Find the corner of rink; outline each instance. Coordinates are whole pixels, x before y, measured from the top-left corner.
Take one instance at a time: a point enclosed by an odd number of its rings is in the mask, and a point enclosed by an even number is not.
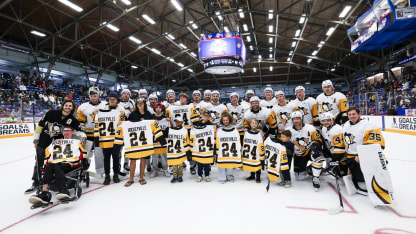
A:
[[[302,232],[319,233],[416,233],[416,204],[414,200],[416,193],[416,183],[411,182],[416,176],[416,154],[414,148],[416,136],[387,132],[383,132],[386,142],[385,152],[394,188],[395,205],[388,207],[373,207],[368,198],[360,195],[349,196],[341,182],[341,189],[345,211],[337,215],[328,215],[328,209],[338,206],[339,202],[334,179],[324,176],[319,193],[313,191],[310,179],[305,181],[295,181],[292,173],[292,188],[283,188],[271,182],[269,193],[265,188],[267,184],[266,174],[263,170],[261,184],[245,180],[249,173],[235,170],[236,182],[223,184],[217,183],[217,171],[215,166],[211,173],[212,182],[197,183],[194,176],[190,175],[189,170],[184,171],[184,182],[180,184],[170,184],[170,178],[159,176],[151,179],[146,173],[147,185],[139,185],[137,176],[134,184],[128,188],[123,187],[126,176],[121,183],[102,186],[102,179],[93,178],[89,188],[83,187],[83,195],[78,201],[68,204],[54,205],[44,209],[31,210],[28,201],[29,196],[22,193],[30,185],[34,162],[34,150],[31,137],[0,139],[0,175],[2,187],[0,198],[3,202],[0,215],[0,232],[13,233],[44,233],[45,229],[52,230],[60,230],[63,234],[81,230],[85,232],[156,232],[183,233],[189,231],[195,231],[199,233],[212,233],[220,230],[221,233],[264,233],[278,230],[282,232],[298,233]],[[76,225],[68,224],[68,220],[77,220]]]

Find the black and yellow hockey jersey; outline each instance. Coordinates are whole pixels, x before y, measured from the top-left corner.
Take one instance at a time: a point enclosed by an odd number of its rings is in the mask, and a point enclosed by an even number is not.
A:
[[[190,144],[192,155],[192,159],[200,163],[209,164],[213,163],[214,159],[215,135],[215,130],[213,125],[206,125],[202,126],[196,126],[190,130]]]
[[[45,163],[54,163],[52,164],[60,163],[64,163],[68,164],[73,165],[79,164],[83,158],[87,159],[87,155],[85,150],[82,146],[80,140],[76,139],[59,139],[54,141],[46,148],[45,153]]]
[[[217,131],[216,139],[217,159],[216,166],[222,168],[236,168],[241,167],[242,162],[241,155],[241,149],[240,136],[238,130],[235,128],[222,128]]]
[[[303,113],[303,123],[308,124],[314,124],[314,122],[319,122],[318,110],[318,106],[316,101],[313,97],[308,97],[303,100],[300,100],[297,98],[291,102],[291,106],[293,107],[293,111],[291,112],[298,111],[299,111]]]
[[[358,154],[357,147],[358,145],[373,144],[380,144],[383,150],[385,146],[385,142],[383,137],[381,133],[381,129],[376,126],[370,122],[366,119],[362,119],[357,123],[353,124],[349,121],[346,122],[343,127],[343,136],[345,145],[345,149],[348,158],[355,158]]]
[[[270,181],[275,181],[279,180],[280,174],[280,172],[287,170],[289,170],[288,159],[286,151],[286,148],[275,140],[274,140],[269,137],[265,140],[264,144],[265,150],[266,165],[267,167],[268,177]]]
[[[331,95],[327,95],[323,93],[318,96],[316,100],[318,105],[318,112],[319,116],[324,113],[328,112],[332,113],[337,123],[343,123],[345,122],[340,120],[342,119],[347,120],[347,111],[349,108],[349,104],[347,99],[345,95],[339,92],[336,92]]]
[[[132,159],[136,159],[146,157],[154,153],[154,140],[158,140],[163,134],[162,131],[158,125],[154,120],[143,120],[137,122],[123,121],[117,129],[114,144],[120,145],[124,145],[125,157]]]
[[[167,144],[167,157],[168,165],[177,165],[181,164],[186,160],[187,152],[190,150],[189,145],[189,141],[188,132],[186,128],[182,127],[171,127],[166,130],[166,135],[165,133]]]
[[[118,124],[122,121],[124,121],[125,117],[122,110],[115,108],[117,109],[101,110],[95,115],[94,123],[95,122],[94,134],[94,138],[95,146],[103,148],[112,148],[114,144],[115,137]]]
[[[242,162],[243,164],[242,169],[245,171],[255,172],[261,170],[261,161],[264,160],[264,148],[263,137],[261,133],[261,131],[253,131],[249,130],[245,132],[244,137],[242,149]]]
[[[99,101],[97,104],[92,104],[94,103],[88,102],[84,103],[79,106],[77,112],[76,117],[78,121],[84,124],[84,127],[87,138],[92,141],[94,140],[94,128],[95,124],[94,119],[94,111],[101,109],[104,109],[106,102]]]

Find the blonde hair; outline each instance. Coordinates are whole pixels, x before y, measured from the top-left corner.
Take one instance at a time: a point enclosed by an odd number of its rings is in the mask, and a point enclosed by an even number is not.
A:
[[[250,121],[250,129],[251,127],[251,122],[254,121],[257,123],[257,128],[255,130],[261,129],[259,127],[260,123],[258,119],[254,118]]]

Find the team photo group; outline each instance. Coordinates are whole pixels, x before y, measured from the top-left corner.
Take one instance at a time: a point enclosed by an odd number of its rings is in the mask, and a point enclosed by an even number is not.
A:
[[[246,179],[260,184],[267,178],[267,190],[271,186],[292,187],[292,181],[311,180],[311,190],[320,191],[322,176],[331,175],[343,181],[348,192],[367,195],[367,189],[358,150],[360,145],[379,145],[380,149],[384,149],[385,143],[380,129],[367,119],[362,117],[358,108],[350,107],[344,94],[335,91],[334,86],[330,80],[322,81],[322,93],[315,98],[308,96],[303,85],[295,88],[296,99],[287,100],[283,91],[274,91],[268,86],[261,95],[247,89],[243,98],[235,91],[229,95],[227,103],[220,103],[220,91],[194,90],[190,95],[169,89],[163,98],[144,89],[133,91],[126,89],[102,97],[99,88],[91,87],[88,92],[90,100],[77,107],[72,99],[65,99],[59,109],[48,111],[37,125],[33,141],[36,151],[36,158],[31,187],[25,191],[26,195],[37,192],[28,199],[35,208],[51,204],[52,191],[56,191],[55,199],[66,203],[77,199],[77,191],[72,191],[74,182],[87,174],[103,179],[102,184],[119,183],[122,179],[126,189],[137,184],[146,185],[147,179],[159,176],[169,177],[170,183],[182,183],[186,167],[197,182],[211,182],[211,168],[217,167],[215,178],[222,184],[236,181],[234,175],[238,169],[247,174]],[[68,174],[75,170],[79,172],[74,180],[68,182]],[[261,177],[262,170],[267,176]],[[136,170],[140,176],[136,180]]]

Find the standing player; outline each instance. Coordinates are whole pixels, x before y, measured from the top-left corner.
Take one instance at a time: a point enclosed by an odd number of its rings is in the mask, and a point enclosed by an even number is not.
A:
[[[108,96],[108,102],[103,109],[96,111],[95,120],[94,136],[95,138],[95,145],[103,149],[104,159],[104,164],[105,178],[103,184],[106,185],[110,184],[110,175],[111,157],[113,160],[113,181],[116,183],[121,182],[118,176],[120,168],[119,163],[119,151],[115,152],[114,143],[116,132],[117,126],[120,122],[125,120],[125,111],[123,107],[118,104],[119,99],[116,93],[110,93]]]
[[[204,100],[202,102],[206,104],[211,104],[211,90],[205,90],[204,93]]]
[[[227,107],[223,104],[220,103],[220,95],[219,91],[215,90],[213,91],[212,92],[212,108],[207,110],[210,112],[212,120],[212,122],[214,125],[218,125],[219,123],[219,121],[223,112],[227,110]]]
[[[34,138],[33,143],[36,149],[36,162],[32,178],[33,182],[31,187],[24,192],[27,194],[34,192],[36,188],[39,184],[41,177],[41,168],[44,162],[45,153],[45,149],[49,146],[52,141],[56,139],[63,138],[63,129],[64,125],[69,125],[73,128],[78,131],[76,134],[82,141],[86,142],[86,137],[85,133],[79,131],[84,131],[83,127],[82,127],[80,122],[74,117],[75,108],[75,104],[73,100],[67,99],[63,101],[60,110],[51,110],[46,113],[40,121],[37,126],[35,130]]]
[[[244,114],[244,128],[249,129],[250,127],[250,123],[252,119],[256,119],[259,121],[259,125],[260,129],[262,129],[265,134],[264,134],[266,139],[268,134],[270,134],[275,135],[277,131],[277,125],[276,118],[273,112],[267,109],[261,108],[259,105],[260,100],[257,96],[253,96],[250,100],[251,106]]]
[[[270,87],[266,87],[264,91],[264,95],[265,99],[263,100],[261,100],[260,105],[262,108],[266,108],[270,110],[277,104],[277,100],[273,97],[273,89]]]
[[[125,117],[127,118],[134,109],[134,104],[133,100],[130,99],[131,95],[131,93],[129,89],[123,89],[121,93],[121,99],[119,104],[125,109]],[[129,159],[124,156],[124,163],[123,167],[125,172],[128,172],[129,170]],[[124,173],[123,173],[119,173],[123,176],[127,175]],[[121,155],[120,157],[120,166],[121,164]]]
[[[302,123],[303,113],[299,111],[296,111],[291,114],[291,118],[294,126],[288,129],[291,131],[291,140],[295,145],[294,160],[294,164],[295,180],[304,180],[307,176],[307,167],[308,161],[312,161],[313,186],[316,192],[320,187],[319,176],[321,172],[323,165],[324,158],[321,156],[322,152],[322,145],[321,138],[317,130],[311,125]]]
[[[165,107],[166,109],[170,106],[176,105],[175,102],[176,97],[175,95],[175,91],[171,89],[170,89],[166,92],[166,96],[167,100],[162,102],[162,103]]]
[[[279,130],[278,135],[279,136],[286,129],[292,126],[291,115],[293,111],[293,107],[291,103],[287,103],[285,99],[284,92],[280,90],[275,93],[275,95],[278,103],[272,109],[272,110],[276,117],[278,129]]]
[[[254,91],[250,89],[251,90],[247,90],[246,93],[245,101],[244,99],[241,103],[241,104],[243,108],[244,109],[246,110],[250,108],[251,104],[250,106],[250,102],[251,96],[252,98],[255,94]]]
[[[341,124],[346,123],[348,119],[347,112],[349,105],[348,101],[345,95],[339,92],[335,92],[333,84],[330,80],[326,80],[322,82],[322,88],[324,92],[317,97],[318,111],[319,116],[327,112],[331,112],[335,119],[335,124]]]
[[[158,98],[156,94],[154,93],[153,93],[149,95],[149,104],[147,109],[153,116],[155,113],[154,109],[156,104],[158,100]]]
[[[96,87],[91,87],[88,92],[90,101],[80,105],[77,112],[77,117],[76,117],[79,122],[84,123],[85,131],[87,138],[85,150],[89,161],[93,154],[93,150],[94,148],[95,166],[96,173],[103,175],[104,173],[104,158],[102,150],[100,147],[94,147],[94,111],[101,109],[106,105],[106,101],[100,101],[100,90]]]
[[[234,92],[233,91],[230,95],[230,97],[231,103],[227,103],[227,107],[228,111],[231,115],[233,118],[233,124],[235,128],[239,131],[240,137],[241,142],[242,142],[244,135],[244,124],[243,126],[244,120],[244,114],[245,110],[243,106],[239,104],[239,97],[238,93]]]
[[[144,98],[146,101],[148,98],[148,93],[146,89],[140,89],[139,92],[139,98]]]
[[[302,86],[297,86],[295,90],[296,95],[296,99],[293,102],[293,111],[297,111],[297,110],[303,113],[303,123],[306,124],[312,124],[316,126],[320,126],[316,101],[314,98],[305,96],[305,88]]]
[[[212,109],[212,107],[213,107],[211,103],[208,103],[201,101],[201,94],[199,90],[194,90],[193,93],[192,98],[193,96],[193,103],[190,104],[191,107],[195,107],[196,109],[197,115],[199,116],[199,120],[198,121],[202,118],[202,113],[208,109]],[[191,122],[195,123],[196,121],[194,120]]]
[[[360,165],[360,161],[359,161],[357,148],[359,145],[374,144],[380,144],[383,150],[385,146],[385,142],[383,137],[379,128],[366,119],[365,118],[361,119],[360,110],[355,107],[351,107],[347,112],[349,121],[346,122],[343,127],[343,136],[345,144],[345,149],[347,156],[347,166],[352,176],[352,181],[354,185],[358,192],[362,192],[367,193],[366,189],[364,177]]]

